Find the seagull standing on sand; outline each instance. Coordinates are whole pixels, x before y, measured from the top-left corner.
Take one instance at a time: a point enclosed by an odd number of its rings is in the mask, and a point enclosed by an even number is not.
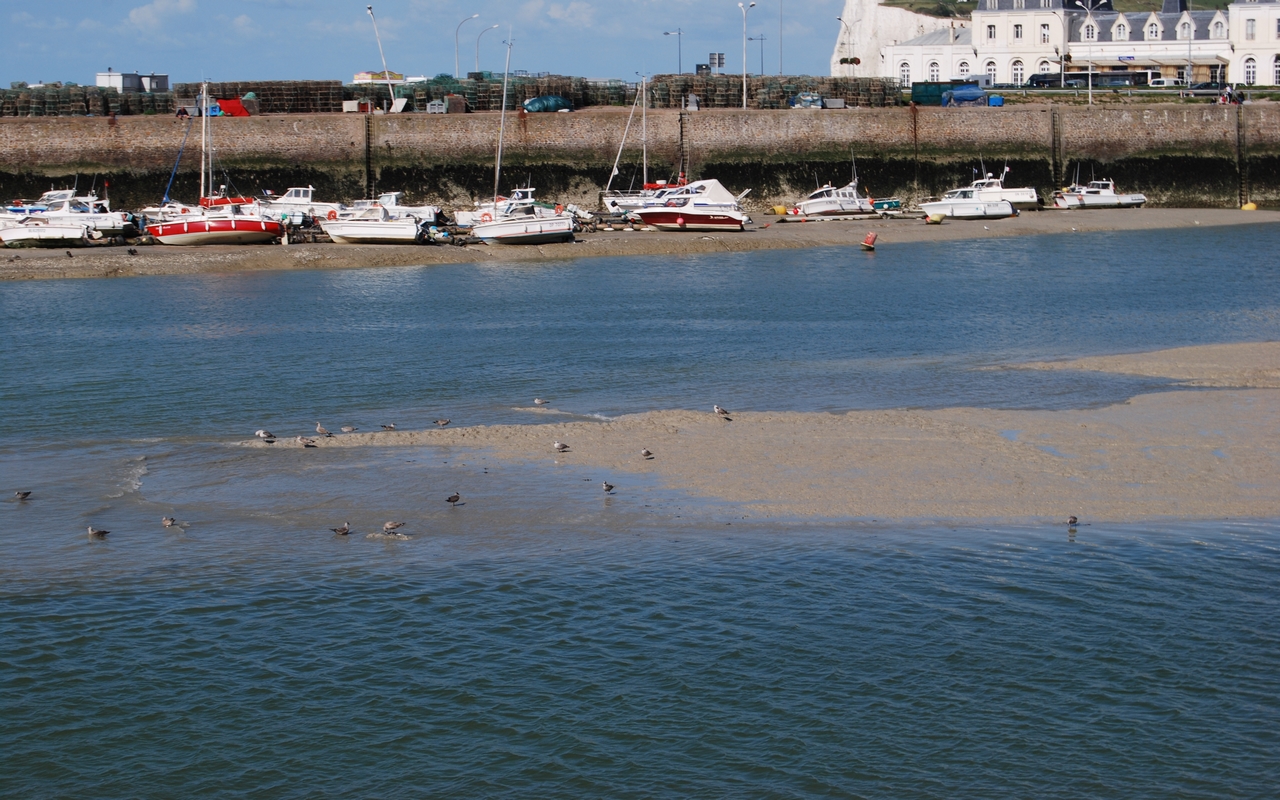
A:
[[[356,432],[358,428],[354,426],[344,426],[340,429],[343,434],[348,434]]]
[[[533,403],[540,406],[547,404],[549,401],[545,399],[541,398],[534,398]]]
[[[437,419],[433,423],[442,428],[450,424],[451,420],[449,419]]]
[[[452,494],[446,498],[446,502],[448,502],[451,506],[455,506],[461,499],[460,493],[456,491]]]
[[[383,534],[392,534],[398,529],[405,526],[406,523],[402,522],[389,521],[383,524]]]
[[[330,437],[334,435],[322,426],[318,420],[316,426],[316,431],[317,433],[326,437]]]
[[[387,424],[381,425],[382,430],[387,431],[393,431],[396,429],[396,425],[394,424]]]
[[[88,526],[87,530],[89,536],[100,538],[104,538],[111,532],[107,530],[97,529],[92,526]]]
[[[724,417],[728,417],[730,413],[725,409],[717,405],[713,405],[713,410],[716,415]]]
[[[260,429],[254,432],[256,437],[265,441],[273,441],[276,437],[270,432],[264,429]]]
[[[298,436],[297,439],[298,444],[299,444],[305,448],[312,447],[316,447],[316,440],[308,437]]]
[[[612,493],[615,488],[615,486],[607,482],[603,482],[602,485],[603,491],[607,494]]]
[[[556,452],[563,453],[569,451],[569,446],[557,440],[554,442],[553,447]]]
[[[345,522],[342,526],[335,528],[329,529],[336,534],[346,536],[350,531],[350,526],[349,522]]]
[[[21,502],[26,501],[30,496],[32,492],[28,490],[26,491],[15,491],[14,496],[17,502]]]
[[[645,447],[640,453],[642,457],[647,460],[651,460],[653,457],[653,453]]]
[[[177,523],[176,519],[173,517],[166,516],[162,518],[162,526],[165,528],[169,528],[174,527]]]

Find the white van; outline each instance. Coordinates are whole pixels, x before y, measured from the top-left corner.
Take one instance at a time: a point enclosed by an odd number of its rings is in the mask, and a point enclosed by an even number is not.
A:
[[[1149,81],[1148,86],[1151,88],[1173,88],[1182,87],[1185,83],[1181,80],[1176,78],[1154,78]]]

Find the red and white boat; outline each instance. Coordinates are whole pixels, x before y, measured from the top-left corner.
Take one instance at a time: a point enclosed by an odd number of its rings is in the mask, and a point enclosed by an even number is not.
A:
[[[265,217],[256,202],[247,198],[210,197],[201,199],[199,209],[191,209],[191,213],[180,215],[151,224],[146,231],[161,244],[183,246],[221,244],[257,244],[274,242],[284,234],[283,223]]]
[[[740,207],[740,201],[750,190],[736,196],[729,192],[718,180],[710,179],[691,183],[669,196],[662,205],[643,208],[631,213],[645,224],[661,230],[685,231],[743,230],[750,219]]]

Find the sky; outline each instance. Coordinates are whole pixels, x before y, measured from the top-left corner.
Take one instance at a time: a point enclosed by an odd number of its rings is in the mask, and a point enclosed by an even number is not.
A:
[[[350,82],[355,72],[382,68],[367,5],[372,1],[389,69],[411,75],[454,73],[455,29],[466,18],[459,35],[460,70],[474,71],[478,35],[481,69],[502,72],[507,32],[514,43],[510,68],[587,77],[637,80],[637,74],[676,72],[680,40],[684,72],[690,72],[713,51],[725,53],[725,72],[742,71],[742,15],[736,0],[60,0],[47,6],[25,0],[0,0],[0,21],[6,34],[0,53],[0,89],[14,81],[94,83],[95,73],[106,70],[169,73],[172,82],[194,81],[332,79]],[[778,73],[780,38],[783,70],[788,74],[829,75],[829,59],[839,34],[842,0],[759,0],[748,13],[748,35],[764,41],[748,41],[747,70],[760,73],[762,45],[765,73]],[[662,35],[680,28],[682,37]]]

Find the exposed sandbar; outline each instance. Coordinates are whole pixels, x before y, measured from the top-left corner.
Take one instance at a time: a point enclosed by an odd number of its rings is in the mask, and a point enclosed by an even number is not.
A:
[[[244,271],[413,266],[453,263],[523,263],[596,256],[665,255],[756,251],[831,246],[856,247],[870,230],[878,233],[881,247],[902,243],[1066,233],[1086,236],[1090,232],[1171,229],[1280,222],[1280,212],[1215,209],[1178,209],[1158,208],[1103,211],[1038,211],[1003,220],[977,221],[948,221],[941,225],[927,225],[920,219],[907,219],[782,223],[778,217],[756,215],[757,225],[742,232],[712,233],[681,233],[622,230],[580,234],[577,242],[537,246],[416,246],[319,244],[279,246],[140,247],[135,257],[121,247],[77,248],[70,259],[63,250],[0,250],[0,280],[239,272]]]
[[[534,464],[572,463],[614,471],[624,492],[626,473],[650,473],[666,486],[697,496],[741,503],[756,517],[1033,521],[1062,520],[1072,514],[1091,521],[1190,520],[1280,517],[1280,390],[1241,388],[1158,393],[1104,408],[1067,411],[1007,411],[984,409],[857,411],[842,414],[775,412],[734,413],[729,423],[706,411],[671,410],[629,415],[607,423],[577,422],[344,435],[318,441],[319,446],[433,445],[483,448],[497,456]],[[1275,345],[1226,345],[1110,359],[1151,373],[1230,386],[1229,376],[1239,376],[1242,387],[1280,367],[1280,349]],[[555,439],[569,444],[570,452],[557,454],[551,448]],[[643,447],[655,452],[653,461],[639,456]],[[274,447],[299,445],[285,439]]]

